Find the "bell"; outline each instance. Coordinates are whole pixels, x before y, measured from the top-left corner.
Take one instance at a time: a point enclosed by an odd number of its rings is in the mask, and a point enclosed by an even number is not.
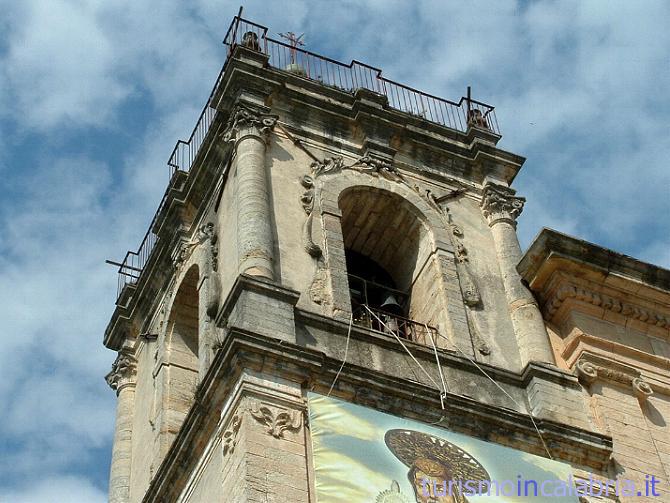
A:
[[[383,303],[381,304],[380,309],[381,309],[392,314],[398,315],[402,315],[403,311],[402,307],[399,303],[395,296],[392,292],[388,292]]]

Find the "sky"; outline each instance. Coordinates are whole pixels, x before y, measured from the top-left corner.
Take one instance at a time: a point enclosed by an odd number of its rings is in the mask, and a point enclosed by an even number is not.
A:
[[[116,273],[104,259],[121,260],[127,250],[138,247],[168,182],[167,160],[177,139],[187,139],[225,59],[223,36],[240,3],[210,0],[145,2],[141,0],[0,0],[0,321],[0,502],[105,501],[115,412],[115,396],[103,379],[116,355],[102,346],[103,331],[112,313],[116,294]],[[476,99],[495,105],[503,136],[500,147],[528,157],[514,187],[528,200],[517,229],[524,248],[544,225],[665,267],[670,267],[670,186],[668,117],[670,113],[670,3],[662,1],[522,1],[267,0],[245,2],[245,17],[270,27],[270,32],[304,32],[307,49],[342,61],[359,60],[383,69],[385,77],[456,101],[470,84]]]

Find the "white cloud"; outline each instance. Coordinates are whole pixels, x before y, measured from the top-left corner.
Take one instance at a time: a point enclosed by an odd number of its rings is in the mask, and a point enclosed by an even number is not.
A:
[[[129,86],[119,81],[114,74],[116,54],[114,45],[96,23],[89,4],[55,0],[48,2],[24,2],[14,12],[14,29],[10,35],[8,52],[2,63],[4,76],[12,87],[5,104],[20,120],[20,124],[42,130],[62,124],[72,126],[104,125],[113,113],[114,109],[131,91]]]
[[[79,503],[83,502],[90,503],[103,503],[107,501],[107,495],[94,486],[88,481],[80,477],[63,476],[65,477],[52,477],[39,480],[35,483],[30,484],[18,489],[6,491],[0,489],[0,501],[5,501],[15,503],[47,503],[51,502],[56,503]]]

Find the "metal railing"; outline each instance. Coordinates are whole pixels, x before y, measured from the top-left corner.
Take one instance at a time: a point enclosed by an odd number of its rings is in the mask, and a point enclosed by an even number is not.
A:
[[[158,237],[153,232],[154,224],[164,205],[174,176],[177,171],[189,172],[194,163],[217,115],[217,110],[211,107],[211,100],[220,82],[232,52],[237,45],[243,45],[268,55],[270,67],[292,73],[350,93],[361,87],[387,97],[390,107],[463,132],[470,126],[478,126],[499,134],[499,128],[493,107],[472,99],[469,95],[455,102],[437,97],[389,80],[381,76],[381,70],[354,60],[348,65],[268,37],[268,28],[244,19],[239,15],[233,19],[224,39],[224,43],[228,48],[228,56],[188,140],[178,140],[167,163],[170,176],[170,183],[137,251],[128,251],[118,269],[119,275],[117,297],[120,297],[125,286],[137,282],[158,241]]]
[[[408,340],[425,345],[431,346],[433,341],[437,340],[437,331],[434,327],[379,309],[373,308],[367,305],[360,305],[353,307],[353,320],[354,324],[375,330],[390,336],[396,336],[402,339]]]
[[[494,107],[472,99],[469,93],[456,102],[434,96],[382,77],[381,70],[354,60],[348,65],[300,48],[268,36],[268,28],[237,16],[233,20],[224,40],[229,49],[229,55],[236,45],[242,45],[266,54],[269,58],[268,63],[273,68],[286,71],[348,92],[353,92],[359,88],[364,88],[387,97],[389,106],[400,111],[464,132],[471,126],[481,127],[500,135]]]

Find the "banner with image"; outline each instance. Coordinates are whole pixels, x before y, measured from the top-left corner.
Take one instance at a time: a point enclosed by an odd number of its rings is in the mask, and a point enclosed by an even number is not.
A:
[[[577,503],[580,498],[575,494],[569,465],[415,421],[400,418],[340,400],[310,393],[308,397],[317,497],[317,503],[439,503],[548,501],[559,503]]]

